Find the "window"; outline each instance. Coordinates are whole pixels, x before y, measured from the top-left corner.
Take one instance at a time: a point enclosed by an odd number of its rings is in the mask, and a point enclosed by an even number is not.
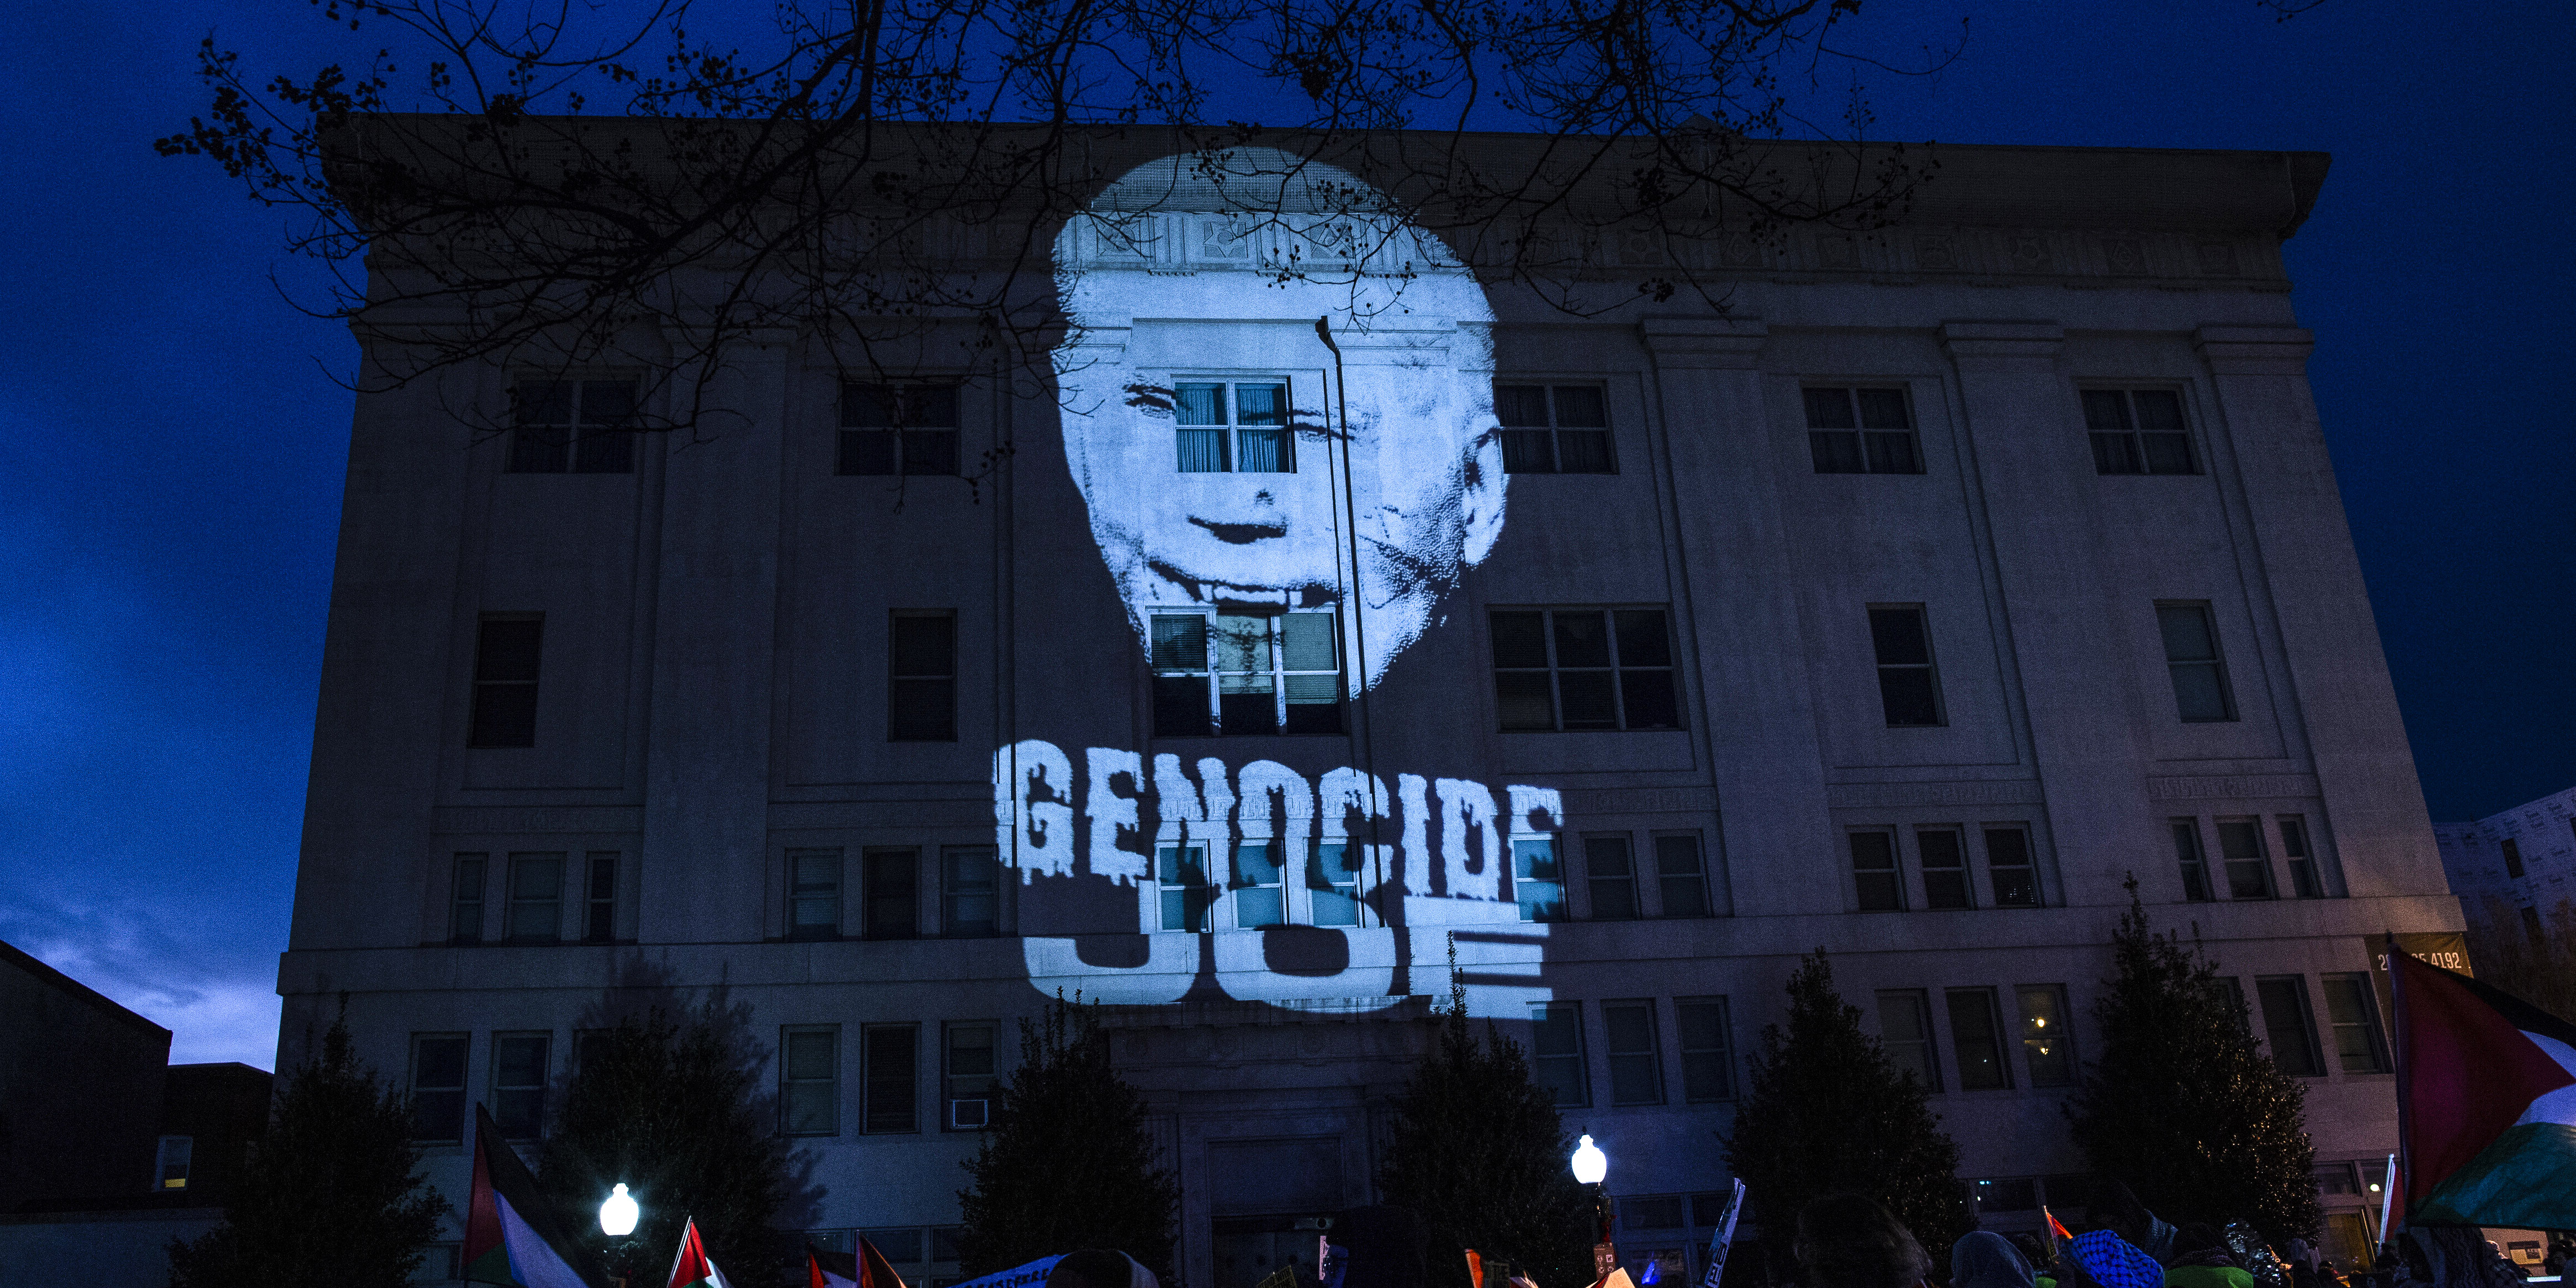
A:
[[[2367,973],[2330,974],[2321,977],[2340,1070],[2345,1073],[2377,1074],[2387,1071],[2375,997]]]
[[[1155,731],[1158,736],[1202,736],[1210,734],[1339,734],[1342,730],[1337,616],[1331,612],[1293,612],[1265,616],[1224,613],[1155,614],[1150,623]]]
[[[2171,819],[2170,824],[2186,899],[2192,901],[2209,901],[2213,898],[2207,878],[2205,853],[2195,819]]]
[[[942,891],[943,933],[948,938],[992,937],[998,934],[999,879],[995,851],[988,847],[957,847],[943,851]]]
[[[2216,822],[2231,899],[2267,899],[2275,896],[2259,820],[2251,818],[2221,819]]]
[[[536,707],[543,625],[542,617],[485,617],[479,622],[468,746],[472,748],[526,748],[535,745]]]
[[[2070,1086],[2076,1083],[2076,1071],[2065,991],[2062,984],[2022,985],[2017,988],[2024,1061],[2030,1085],[2036,1088]]]
[[[559,942],[562,937],[562,912],[565,854],[559,853],[514,853],[509,856],[509,902],[506,909],[505,937],[513,943]]]
[[[1496,413],[1501,423],[1505,473],[1615,473],[1616,465],[1607,426],[1604,390],[1596,385],[1496,385]]]
[[[469,1038],[467,1034],[413,1034],[409,1085],[414,1117],[412,1136],[418,1142],[462,1142]]]
[[[1296,469],[1287,385],[1276,380],[1245,381],[1182,381],[1176,385],[1177,467],[1183,473],[1233,472],[1286,473]]]
[[[916,1070],[917,1026],[911,1024],[867,1025],[862,1031],[865,1076],[863,1118],[865,1131],[872,1134],[918,1132],[916,1104]]]
[[[550,1049],[550,1033],[497,1033],[493,1034],[491,1114],[505,1140],[537,1140],[543,1135],[543,1117]]]
[[[2022,828],[1988,826],[1983,832],[1994,904],[1998,907],[2039,907],[2042,903],[2028,831]]]
[[[1249,929],[1283,924],[1285,910],[1280,865],[1273,842],[1238,843],[1234,848],[1234,871],[1229,884],[1233,897],[1236,928]]]
[[[188,1136],[163,1136],[158,1138],[154,1174],[156,1190],[185,1190],[190,1180],[194,1138]]]
[[[1884,716],[1888,727],[1933,727],[1945,724],[1922,605],[1871,606],[1868,614]]]
[[[1203,932],[1210,930],[1209,910],[1213,907],[1217,891],[1211,890],[1207,875],[1206,846],[1194,844],[1158,846],[1158,877],[1161,930]]]
[[[799,849],[789,851],[790,885],[790,920],[787,937],[793,940],[829,940],[840,938],[843,854],[839,849]]]
[[[1309,862],[1308,883],[1313,925],[1329,927],[1354,927],[1359,925],[1358,878],[1358,847],[1346,841],[1319,841],[1314,845]]]
[[[1504,731],[1680,729],[1678,692],[1663,609],[1560,609],[1494,611],[1490,621],[1501,727]]]
[[[2354,1165],[2348,1161],[2315,1166],[2311,1171],[2319,1196],[2359,1198],[2363,1193]]]
[[[1565,899],[1556,841],[1553,836],[1515,838],[1511,843],[1513,856],[1513,889],[1521,920],[1525,922],[1550,922],[1564,920]]]
[[[1675,999],[1685,1098],[1690,1103],[1710,1103],[1734,1098],[1728,1002],[1724,996],[1683,997]]]
[[[1884,473],[1917,474],[1924,472],[1909,412],[1906,393],[1902,388],[1807,388],[1804,394],[1811,452],[1815,473]]]
[[[480,944],[484,936],[484,904],[487,875],[487,855],[479,853],[461,853],[454,856],[450,908],[449,943],[463,945]]]
[[[1894,832],[1880,830],[1851,831],[1848,837],[1859,909],[1863,911],[1895,911],[1903,908]]]
[[[1606,1001],[1602,1004],[1611,1086],[1611,1100],[1614,1105],[1650,1105],[1664,1102],[1652,999]]]
[[[959,473],[958,392],[954,385],[896,385],[849,383],[842,386],[836,474],[848,476],[953,475]]]
[[[1972,906],[1965,850],[1960,831],[1949,828],[1917,829],[1918,867],[1924,890],[1925,907],[1936,909],[1964,909]]]
[[[1583,840],[1592,918],[1598,920],[1624,920],[1639,917],[1632,853],[1628,835],[1589,835]]]
[[[616,940],[616,916],[618,853],[593,851],[587,855],[586,913],[584,937],[587,942],[606,943]]]
[[[947,1110],[944,1127],[948,1130],[980,1130],[989,1124],[991,1095],[996,1082],[995,1024],[979,1023],[952,1023],[945,1027],[945,1091]]]
[[[919,852],[909,848],[870,848],[862,854],[863,936],[869,939],[913,939],[919,934],[920,911],[918,882]]]
[[[2083,408],[2098,474],[2199,474],[2177,393],[2170,390],[2087,389],[2081,392]]]
[[[2275,1063],[2285,1075],[2308,1077],[2323,1076],[2322,1059],[2315,1046],[2313,1026],[2302,975],[2258,977],[2255,991],[2260,1006],[2265,1036]]]
[[[1703,866],[1699,837],[1695,834],[1665,834],[1654,837],[1662,915],[1666,917],[1704,917],[1712,914],[1709,877]]]
[[[897,611],[891,616],[889,640],[888,741],[954,741],[956,737],[955,690],[956,683],[955,618],[951,612]]]
[[[632,473],[635,424],[635,389],[631,382],[615,380],[525,381],[513,388],[514,422],[507,471],[513,473]]]
[[[781,1090],[782,1131],[789,1135],[836,1135],[838,1131],[838,1026],[793,1026],[782,1029]]]
[[[1938,1091],[1941,1087],[1934,1051],[1934,1037],[1927,1000],[1922,992],[1914,990],[1894,990],[1877,992],[1882,1045],[1896,1068],[1913,1073],[1927,1090]]]
[[[2207,603],[2157,604],[2156,611],[2180,718],[2185,722],[2224,722],[2238,719]]]
[[[1555,1104],[1561,1107],[1589,1105],[1588,1084],[1584,1061],[1579,1002],[1532,1004],[1533,1039],[1532,1043],[1534,1082],[1551,1090]]]
[[[2008,1066],[2003,1057],[2000,1022],[1997,1015],[1993,990],[1984,988],[1951,989],[1944,995],[1949,1017],[1957,1076],[1962,1090],[1984,1090],[2007,1089],[2012,1085]]]
[[[2505,838],[2500,843],[2507,876],[2514,879],[2519,879],[2525,876],[2524,863],[2519,850],[2518,841],[2513,838]]]
[[[1978,1180],[1974,1184],[1975,1210],[1979,1213],[2024,1212],[2037,1210],[2040,1205],[2037,1196],[2036,1178]]]

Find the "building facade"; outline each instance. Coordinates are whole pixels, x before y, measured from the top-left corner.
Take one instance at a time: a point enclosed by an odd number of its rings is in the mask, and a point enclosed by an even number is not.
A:
[[[1299,1222],[1368,1199],[1384,1111],[1452,981],[1530,1047],[1568,1122],[1608,1150],[1627,1254],[1689,1261],[1726,1178],[1719,1139],[1796,957],[1821,946],[1893,1055],[1925,1076],[1994,1228],[2026,1227],[2082,1167],[2058,1110],[2095,1043],[2090,1016],[2130,879],[2163,927],[2192,926],[2244,988],[2275,1057],[2302,1077],[2335,1230],[2352,1238],[2396,1121],[2366,937],[2458,930],[2341,510],[2279,251],[2323,181],[2321,155],[1963,147],[1899,225],[1583,250],[1602,278],[1673,255],[1726,290],[1724,310],[1633,302],[1580,317],[1483,278],[1405,226],[1350,227],[1285,183],[1248,208],[1147,158],[1053,241],[1068,329],[1041,388],[934,365],[895,383],[847,381],[809,339],[784,335],[716,380],[736,426],[698,446],[608,431],[638,397],[632,371],[510,372],[362,396],[356,416],[291,948],[280,967],[288,1035],[346,993],[362,1051],[418,1097],[435,1180],[462,1199],[471,1103],[538,1137],[584,1031],[646,998],[722,996],[769,1052],[782,1126],[815,1159],[804,1227],[870,1233],[912,1276],[950,1278],[959,1171],[1023,1019],[1059,990],[1108,1002],[1116,1060],[1148,1097],[1184,1195],[1178,1275],[1194,1288],[1245,1288],[1311,1238]],[[1264,275],[1283,255],[1348,270],[1329,283]],[[457,398],[519,415],[497,438],[456,416]],[[995,452],[982,487],[946,476]]]
[[[2435,837],[2451,888],[2468,905],[2471,917],[2491,921],[2506,917],[2516,924],[2485,926],[2487,933],[2516,933],[2537,942],[2549,933],[2548,921],[2564,916],[2559,906],[2576,899],[2576,827],[2576,788],[2569,788],[2473,822],[2435,824]]]

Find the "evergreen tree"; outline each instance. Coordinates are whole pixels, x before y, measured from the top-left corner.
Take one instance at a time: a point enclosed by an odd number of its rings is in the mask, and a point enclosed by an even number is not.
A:
[[[2068,1112],[2075,1141],[2097,1173],[2126,1183],[2149,1209],[2171,1222],[2250,1220],[2272,1240],[2314,1236],[2321,1219],[2312,1178],[2313,1148],[2303,1126],[2304,1087],[2282,1073],[2255,1042],[2243,1000],[2195,940],[2187,949],[2176,934],[2153,933],[2133,875],[2126,884],[2132,900],[2113,940],[2114,972],[2096,1009],[2103,1044]]]
[[[1725,1140],[1728,1165],[1746,1185],[1747,1218],[1757,1220],[1767,1261],[1775,1268],[1788,1268],[1796,1213],[1815,1198],[1844,1191],[1865,1194],[1886,1205],[1911,1230],[1938,1266],[1946,1266],[1949,1246],[1974,1225],[1964,1190],[1955,1175],[1960,1154],[1926,1104],[1927,1089],[1912,1071],[1899,1069],[1861,1024],[1861,1012],[1838,995],[1826,951],[1820,946],[1787,980],[1788,1024],[1765,1026],[1748,1094],[1737,1109],[1734,1134]]]
[[[390,1086],[380,1086],[372,1069],[357,1061],[345,1021],[346,997],[339,1016],[325,1033],[319,1051],[292,1070],[274,1107],[267,1135],[253,1149],[226,1209],[225,1222],[192,1243],[173,1240],[169,1246],[172,1288],[407,1288],[452,1207],[421,1175],[409,1099]]]
[[[1481,1045],[1472,1029],[1451,951],[1452,991],[1433,1044],[1397,1099],[1387,1144],[1379,1162],[1376,1182],[1384,1203],[1414,1212],[1429,1243],[1428,1288],[1464,1288],[1468,1281],[1462,1248],[1509,1260],[1540,1284],[1562,1287],[1591,1281],[1590,1248],[1595,1239],[1593,1195],[1571,1175],[1568,1160],[1573,1148],[1549,1090],[1533,1083],[1523,1050],[1487,1025]]]
[[[775,1282],[783,1250],[771,1223],[789,1190],[788,1157],[770,1098],[760,1093],[759,1055],[727,1035],[718,1005],[711,1002],[679,1022],[659,1007],[586,1040],[557,1125],[538,1158],[538,1185],[557,1210],[559,1223],[618,1274],[648,1276],[679,1242],[684,1221],[694,1218],[709,1253],[731,1280],[751,1285]],[[616,1183],[625,1183],[641,1209],[633,1235],[613,1241],[601,1232],[597,1207]]]
[[[961,1271],[970,1276],[1006,1269],[1044,1256],[1092,1247],[1122,1250],[1169,1283],[1178,1185],[1161,1165],[1142,1096],[1115,1074],[1094,1005],[1077,996],[1069,1003],[1060,995],[1049,1004],[1041,1020],[1020,1022],[1020,1065],[998,1086],[991,1123],[976,1154],[963,1164],[972,1181],[959,1195],[964,1218],[959,1243]]]

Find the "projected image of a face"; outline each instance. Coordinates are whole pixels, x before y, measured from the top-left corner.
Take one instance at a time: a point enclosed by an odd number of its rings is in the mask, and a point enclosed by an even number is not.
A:
[[[1385,211],[1385,202],[1347,173],[1264,149],[1239,149],[1214,159],[1188,155],[1141,167],[1111,186],[1057,238],[1055,270],[1073,327],[1056,353],[1066,451],[1100,550],[1159,673],[1181,668],[1212,631],[1217,671],[1274,672],[1247,684],[1287,693],[1265,716],[1291,726],[1328,700],[1319,685],[1361,692],[1436,619],[1440,597],[1491,550],[1504,522],[1504,476],[1491,399],[1490,311],[1479,284],[1438,242]],[[1210,714],[1228,728],[1266,718],[1250,689],[1238,684],[1239,701]]]

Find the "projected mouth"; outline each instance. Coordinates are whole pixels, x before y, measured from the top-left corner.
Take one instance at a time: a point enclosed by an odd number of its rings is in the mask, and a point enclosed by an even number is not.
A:
[[[1188,522],[1209,532],[1219,540],[1230,544],[1243,545],[1262,540],[1285,537],[1285,525],[1217,523],[1191,516]]]

